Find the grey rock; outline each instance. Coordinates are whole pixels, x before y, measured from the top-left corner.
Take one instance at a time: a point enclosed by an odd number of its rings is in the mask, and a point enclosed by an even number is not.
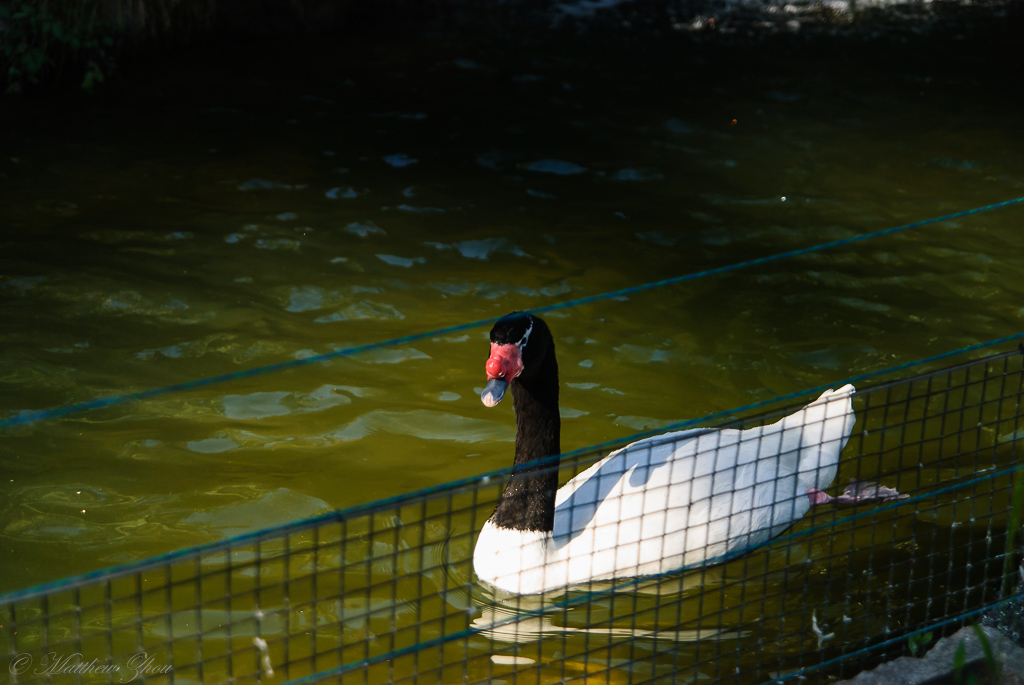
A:
[[[955,653],[961,643],[965,646],[964,672],[977,672],[984,667],[986,662],[983,647],[974,628],[968,626],[949,637],[940,639],[930,651],[921,658],[901,657],[885,663],[870,671],[863,672],[851,679],[835,685],[937,685],[954,682],[954,667]],[[1024,685],[1024,650],[994,628],[982,627],[991,647],[1001,678],[997,680],[979,679],[979,683],[989,683],[993,685]]]

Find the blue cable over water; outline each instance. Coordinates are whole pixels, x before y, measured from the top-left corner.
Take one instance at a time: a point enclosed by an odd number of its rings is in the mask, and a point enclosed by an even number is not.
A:
[[[373,350],[407,343],[493,324],[501,317],[492,317],[475,321],[348,348],[317,355],[141,391],[102,398],[44,410],[26,410],[0,421],[0,429],[23,425],[177,392],[182,392],[284,370],[356,355]],[[923,226],[1002,208],[1024,202],[1024,196],[1017,198],[864,234],[701,271],[530,309],[529,311],[538,314],[626,296],[648,290],[739,270],[750,267],[830,249]]]
[[[394,509],[411,501],[424,501],[441,494],[449,494],[476,488],[489,481],[506,478],[520,467],[511,466],[486,473],[463,478],[273,527],[242,534],[223,540],[178,550],[159,556],[40,585],[0,596],[0,603],[42,596],[47,592],[77,586],[103,578],[112,578],[159,567],[181,559],[285,535],[327,523]],[[806,394],[896,372],[973,351],[1024,338],[1024,332],[838,381],[825,386],[803,390],[695,419],[589,446],[531,462],[532,467],[542,468],[560,461],[603,453],[607,450],[668,430],[680,430],[699,423],[712,424],[773,404],[781,406]],[[990,472],[976,478],[834,521],[821,526],[790,533],[750,548],[758,548],[883,511],[912,504],[925,498],[948,493],[1024,468],[1024,463],[1004,471]],[[996,358],[1021,353],[1014,351],[992,355]],[[628,584],[614,587],[621,590]]]
[[[385,508],[391,508],[399,503],[423,499],[444,489],[453,492],[465,486],[476,486],[496,475],[507,475],[511,468],[481,476],[477,476],[366,505],[362,505],[269,529],[248,533],[226,540],[174,552],[163,556],[40,586],[0,597],[0,605],[43,595],[49,592],[82,586],[86,583],[122,576],[164,566],[176,560],[205,555],[268,539],[279,538],[293,532]],[[463,629],[368,657],[291,681],[289,685],[304,685],[329,676],[339,676],[407,655],[448,644],[496,629],[541,616],[548,611],[582,606],[616,593],[628,592],[642,583],[660,580],[678,573],[673,572],[612,582],[609,586],[572,593],[551,605],[519,612],[482,625],[474,624]],[[1024,469],[1024,463],[966,478],[901,500],[791,532],[750,548],[745,553],[768,546],[784,546],[797,539],[818,534],[896,510],[904,510],[926,500],[949,496],[995,479],[1008,477]],[[900,365],[847,380],[861,379],[903,369],[922,363],[951,356],[957,352],[948,352],[931,358]],[[821,667],[880,647],[876,645],[798,672],[809,673]],[[1012,339],[1024,338],[1023,333],[968,347],[963,350],[975,350]],[[726,417],[767,403],[761,402],[714,416]],[[804,391],[770,401],[776,403],[813,390]],[[966,612],[946,621],[960,620],[974,612]],[[996,357],[1006,357],[1020,352],[1006,352]]]

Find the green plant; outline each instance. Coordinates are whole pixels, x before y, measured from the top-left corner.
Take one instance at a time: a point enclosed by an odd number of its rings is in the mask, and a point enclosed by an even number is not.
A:
[[[989,674],[998,682],[1000,681],[1000,665],[996,659],[988,636],[982,628],[976,623],[972,623],[972,627],[978,638],[982,648]]]
[[[19,92],[23,85],[73,78],[88,92],[107,80],[115,68],[114,55],[128,49],[143,52],[164,47],[173,42],[185,42],[191,35],[212,30],[217,14],[218,0],[0,0],[0,74],[6,76],[7,92]]]
[[[954,682],[958,684],[963,683],[963,670],[966,658],[966,648],[965,644],[962,640],[957,647],[954,653],[953,667],[954,671]]]
[[[977,623],[972,623],[971,626],[977,636],[982,649],[989,676],[996,682],[1001,682],[1000,675],[1001,666],[996,659],[989,637]],[[977,685],[977,679],[974,673],[969,673],[965,682],[963,672],[966,660],[966,645],[962,640],[958,645],[954,653],[953,669],[954,673],[954,682],[958,684],[971,685]]]
[[[100,0],[69,0],[65,2],[49,2],[45,0],[9,0],[0,6],[0,51],[5,62],[8,92],[20,91],[24,82],[35,84],[52,74],[59,74],[69,65],[85,65],[85,72],[81,85],[83,89],[90,90],[104,79],[104,70],[110,71],[113,63],[109,55],[119,31],[114,23],[103,18],[100,13]]]
[[[908,646],[912,656],[917,656],[918,649],[930,643],[933,637],[933,633],[930,631],[922,634],[919,633],[910,635],[908,642]]]
[[[1005,547],[1002,595],[1004,599],[1012,597],[1016,574],[1016,545],[1017,535],[1022,524],[1022,507],[1024,507],[1024,469],[1017,469],[1014,474],[1014,486]]]

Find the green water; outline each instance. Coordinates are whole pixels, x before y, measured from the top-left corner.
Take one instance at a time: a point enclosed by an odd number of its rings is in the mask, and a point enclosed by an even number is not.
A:
[[[133,77],[129,88],[103,99],[45,96],[0,107],[5,153],[0,163],[0,416],[133,392],[507,313],[846,237],[1024,195],[1020,100],[975,41],[956,60],[937,61],[937,42],[896,48],[883,41],[816,46],[644,45],[544,47],[517,52],[427,38],[403,41],[298,42],[270,55],[253,45],[220,62],[203,53]],[[13,590],[500,468],[510,463],[514,434],[510,402],[488,411],[478,400],[488,348],[486,328],[354,357],[11,429],[0,440],[0,592]],[[550,314],[561,366],[563,449],[573,449],[1018,332],[1024,328],[1024,209],[1008,208],[794,259]]]

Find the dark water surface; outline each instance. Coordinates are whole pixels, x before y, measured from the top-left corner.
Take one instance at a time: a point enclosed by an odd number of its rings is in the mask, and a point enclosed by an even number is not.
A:
[[[1024,195],[1024,145],[1019,94],[979,38],[964,42],[839,41],[814,45],[783,39],[741,46],[674,39],[651,45],[640,37],[611,44],[546,42],[518,50],[428,37],[401,41],[320,39],[239,47],[226,58],[201,52],[172,60],[103,98],[48,96],[0,104],[4,151],[0,172],[0,416],[172,384],[497,315],[855,235]],[[0,444],[0,593],[500,468],[512,460],[513,421],[510,403],[489,411],[480,402],[488,331],[480,329],[346,359],[7,430]],[[1018,332],[1024,327],[1024,208],[1010,208],[548,316],[561,360],[563,449],[573,449]]]

